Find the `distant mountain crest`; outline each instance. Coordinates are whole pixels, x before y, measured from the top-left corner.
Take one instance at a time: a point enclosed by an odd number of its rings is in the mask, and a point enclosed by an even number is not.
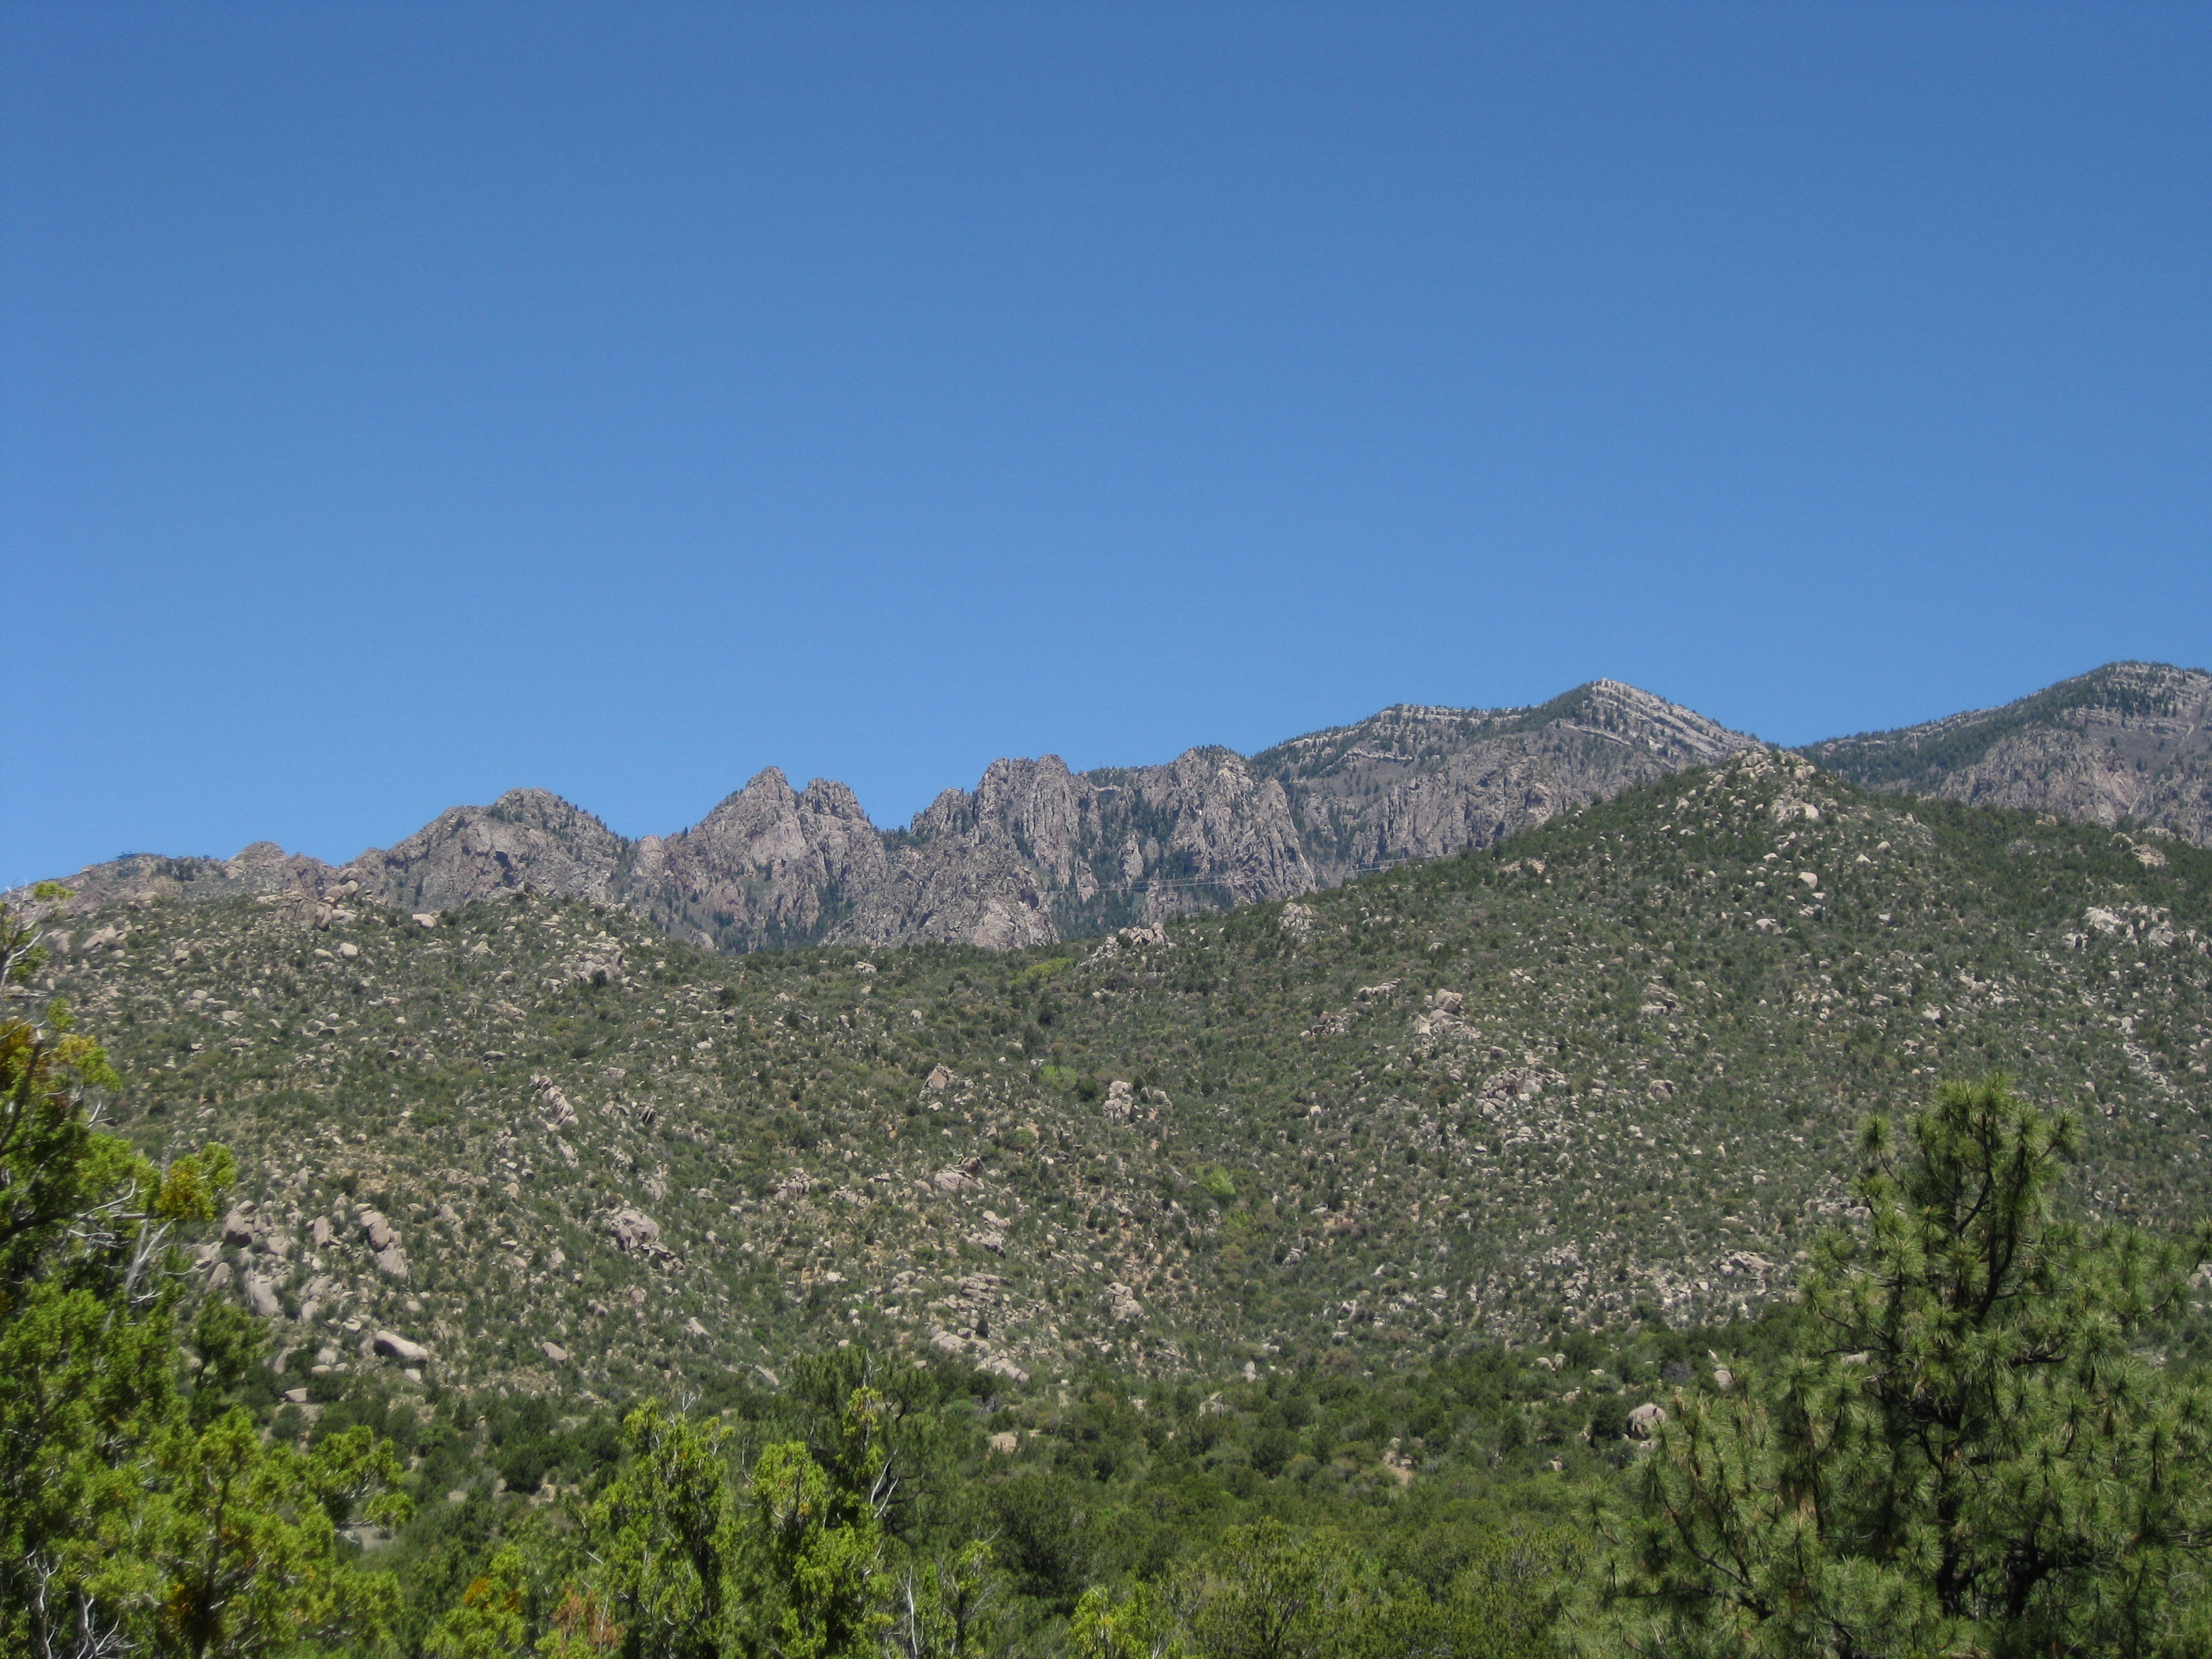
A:
[[[229,860],[130,855],[71,878],[88,904],[145,893],[213,897],[294,890],[320,897],[349,882],[408,911],[442,911],[520,888],[625,906],[667,932],[719,951],[742,951],[828,941],[870,945],[929,940],[1012,948],[1328,888],[1376,868],[1477,848],[1631,786],[1759,746],[1757,740],[1634,686],[1601,678],[1534,707],[1486,710],[1399,704],[1356,723],[1298,736],[1249,757],[1219,746],[1196,747],[1165,764],[1073,771],[1057,756],[993,761],[972,792],[948,788],[902,830],[878,829],[846,785],[818,778],[795,791],[780,769],[767,767],[687,830],[631,841],[548,791],[518,788],[488,805],[453,807],[390,849],[372,849],[339,870],[260,842]],[[2118,662],[1998,708],[1812,745],[1805,752],[1821,765],[1867,785],[2045,811],[2110,826],[2130,819],[2212,845],[2212,674],[2153,664]]]
[[[2131,660],[2111,664],[1998,708],[1963,713],[1915,726],[1816,743],[1804,751],[1819,764],[1870,787],[1942,796],[1976,804],[2018,807],[2110,827],[2128,820],[2165,829],[2200,845],[2212,845],[2212,673]]]
[[[520,888],[626,906],[665,930],[714,949],[736,951],[817,942],[957,941],[1003,949],[1311,891],[1375,868],[1477,847],[1633,784],[1757,745],[1753,739],[1634,687],[1601,679],[1534,708],[1484,710],[1400,705],[1352,725],[1293,739],[1250,758],[1218,746],[1197,747],[1164,764],[1073,772],[1057,756],[994,761],[972,792],[949,788],[901,831],[877,829],[846,785],[817,778],[797,792],[777,768],[766,768],[688,830],[631,842],[550,792],[518,788],[488,805],[454,807],[389,849],[371,849],[340,870],[260,845],[232,860],[135,858],[92,868],[73,880],[89,902],[155,890],[211,896],[293,888],[319,897],[348,882],[397,908],[441,911]]]

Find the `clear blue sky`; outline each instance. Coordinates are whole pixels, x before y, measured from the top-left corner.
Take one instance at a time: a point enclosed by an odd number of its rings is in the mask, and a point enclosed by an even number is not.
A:
[[[846,780],[887,824],[1001,755],[1058,752],[1076,766],[1160,760],[1202,741],[1250,749],[1393,702],[1526,703],[1601,674],[1628,679],[1772,739],[1796,742],[1998,702],[2114,657],[2212,660],[2212,5],[1114,5],[70,4],[0,7],[0,544],[7,600],[8,781],[0,789],[0,881],[58,872],[125,849],[228,854],[262,836],[335,860],[399,838],[446,805],[540,784],[635,834],[680,828],[763,765]]]

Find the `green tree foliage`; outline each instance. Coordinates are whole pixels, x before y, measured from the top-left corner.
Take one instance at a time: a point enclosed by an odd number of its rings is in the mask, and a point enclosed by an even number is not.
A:
[[[1195,1552],[1158,1583],[1140,1582],[1124,1591],[1094,1586],[1080,1598],[1070,1623],[1072,1645],[1082,1659],[1528,1659],[1551,1651],[1546,1590],[1554,1563],[1542,1559],[1566,1543],[1562,1535],[1516,1537],[1491,1528],[1475,1536],[1451,1577],[1431,1583],[1366,1550],[1337,1528],[1293,1528],[1278,1519],[1231,1528],[1213,1548]]]
[[[877,1632],[890,1622],[881,1606],[881,1535],[877,1515],[862,1493],[836,1486],[799,1442],[769,1445],[757,1462],[750,1482],[765,1580],[756,1649],[783,1659],[861,1659],[873,1650]],[[863,1417],[872,1408],[864,1394],[856,1394],[854,1415]]]
[[[567,1591],[564,1607],[607,1609],[598,1622],[620,1626],[619,1651],[641,1659],[862,1659],[892,1623],[881,1519],[885,1458],[878,1427],[885,1403],[873,1389],[854,1389],[837,1429],[838,1455],[827,1469],[803,1441],[776,1441],[763,1448],[740,1484],[730,1428],[651,1401],[630,1413],[624,1425],[629,1459],[590,1510],[592,1564]],[[957,1606],[948,1616],[943,1582],[916,1594],[916,1627],[932,1638],[947,1618],[972,1629],[981,1591],[955,1574],[951,1589]],[[447,1620],[457,1630],[468,1624],[466,1600]]]
[[[714,1659],[732,1646],[731,1613],[741,1597],[738,1509],[724,1425],[711,1420],[702,1422],[651,1401],[631,1413],[623,1425],[629,1461],[594,1505],[589,1521],[600,1566],[592,1587],[606,1598],[625,1630],[623,1653],[669,1659]]]
[[[154,1463],[161,1482],[125,1540],[155,1605],[158,1648],[198,1658],[289,1653],[302,1640],[331,1640],[386,1626],[396,1607],[398,1589],[389,1574],[356,1572],[336,1559],[335,1522],[364,1504],[370,1520],[404,1519],[406,1500],[392,1491],[402,1474],[392,1446],[360,1427],[326,1437],[307,1453],[280,1442],[264,1445],[246,1409],[236,1407],[202,1431],[180,1423],[164,1434]]]
[[[530,1651],[523,1601],[526,1566],[520,1553],[511,1542],[498,1550],[485,1571],[469,1584],[459,1603],[442,1615],[423,1646],[428,1659],[516,1659]]]
[[[2071,1116],[2041,1115],[1996,1079],[1943,1085],[1903,1136],[1870,1123],[1858,1192],[1871,1217],[1863,1229],[1825,1235],[1803,1285],[1802,1340],[1784,1361],[1723,1391],[1684,1399],[1629,1480],[1629,1507],[1605,1521],[1613,1548],[1576,1628],[1583,1653],[1713,1656],[2179,1655],[2212,1651],[2212,1605],[2203,1579],[2212,1553],[2212,1404],[2201,1383],[2169,1377],[2149,1343],[2180,1308],[2185,1279],[2212,1251],[2204,1237],[2185,1250],[2121,1227],[2087,1227],[2054,1213],[2054,1188],[2078,1135]]]
[[[1078,1602],[1070,1621],[1071,1644],[1079,1659],[1185,1659],[1188,1652],[1171,1595],[1159,1587],[1140,1581],[1129,1589],[1117,1593],[1100,1585],[1086,1590]]]
[[[209,1310],[195,1326],[200,1376],[187,1391],[174,1320],[182,1288],[174,1231],[210,1219],[233,1176],[229,1156],[216,1146],[159,1168],[97,1125],[89,1098],[120,1084],[100,1046],[74,1030],[69,1011],[57,1000],[42,1016],[0,1021],[0,1372],[10,1383],[0,1395],[0,1651],[49,1656],[134,1653],[244,1656],[379,1626],[396,1591],[387,1577],[359,1574],[338,1561],[334,1524],[398,1474],[390,1451],[363,1435],[334,1438],[311,1454],[262,1443],[250,1416],[223,1401],[255,1348],[235,1316]],[[0,905],[0,984],[12,990],[30,980],[42,957],[34,921]],[[41,902],[65,896],[48,886],[36,894]]]
[[[1234,1530],[1191,1577],[1192,1626],[1197,1649],[1210,1659],[1320,1659],[1348,1621],[1360,1596],[1358,1563],[1327,1534],[1298,1538],[1279,1522],[1267,1521]]]
[[[928,1560],[904,1571],[895,1598],[889,1642],[907,1659],[980,1659],[994,1651],[1004,1621],[994,1552],[988,1542],[972,1540],[946,1561]]]

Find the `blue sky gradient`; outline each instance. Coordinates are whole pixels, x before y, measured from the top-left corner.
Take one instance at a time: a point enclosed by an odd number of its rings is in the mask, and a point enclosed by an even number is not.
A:
[[[1077,766],[1159,760],[1206,741],[1249,750],[1397,702],[1523,704],[1601,674],[1627,679],[1774,740],[1798,742],[1996,702],[2116,657],[2212,662],[2212,6],[2097,5],[136,5],[0,8],[0,554],[9,595],[11,781],[0,793],[0,883],[135,850],[228,854],[259,837],[337,860],[520,783],[558,790],[629,835],[680,828],[764,765],[845,780],[890,824],[1004,754],[1059,753]]]

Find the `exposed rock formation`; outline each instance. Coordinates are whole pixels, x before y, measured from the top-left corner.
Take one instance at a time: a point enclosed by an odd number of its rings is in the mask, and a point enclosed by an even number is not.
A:
[[[770,767],[714,808],[698,825],[676,835],[641,840],[623,887],[623,901],[665,928],[716,948],[738,950],[809,942],[823,937],[848,918],[856,897],[880,890],[887,871],[883,835],[868,820],[851,790],[841,783],[817,779],[794,794],[781,770]]]
[[[348,868],[367,890],[398,909],[445,910],[523,885],[607,902],[613,900],[616,876],[624,861],[629,844],[595,817],[544,790],[512,790],[489,806],[455,806],[389,850],[369,849]]]
[[[373,1349],[376,1353],[397,1359],[405,1364],[420,1364],[430,1358],[428,1350],[422,1346],[389,1330],[379,1330],[372,1338]]]
[[[326,881],[336,881],[336,873],[317,859],[286,853],[273,842],[253,842],[230,860],[131,854],[87,868],[68,879],[76,908],[90,908],[133,898],[179,898],[195,901],[211,901],[244,896],[315,895]]]
[[[2111,827],[2128,820],[2170,830],[2199,845],[2212,845],[2212,674],[2156,664],[2114,663],[2001,708],[1961,714],[1917,726],[1823,742],[1805,751],[1820,764],[1865,785],[2039,811]]]
[[[885,943],[930,940],[1006,949],[1315,890],[1375,867],[1477,846],[1633,783],[1752,745],[1753,740],[1636,689],[1601,680],[1536,708],[1494,711],[1401,708],[1247,758],[1221,747],[1194,749],[1167,764],[1073,773],[1058,757],[994,761],[972,793],[947,789],[902,832],[877,830],[846,786],[818,778],[795,793],[780,770],[765,769],[689,830],[629,842],[580,809],[542,790],[514,790],[487,807],[455,807],[389,850],[372,849],[341,871],[258,846],[233,860],[148,860],[95,867],[75,882],[106,899],[158,879],[177,891],[293,890],[334,907],[354,890],[425,915],[520,887],[629,906],[661,927],[713,949],[737,951],[820,941]]]
[[[1322,885],[1333,885],[1365,871],[1487,845],[1563,811],[1641,782],[1754,746],[1755,740],[1632,686],[1601,679],[1534,709],[1491,712],[1405,706],[1389,709],[1357,725],[1294,739],[1258,757],[1254,764],[1282,781],[1294,805],[1301,839]]]

